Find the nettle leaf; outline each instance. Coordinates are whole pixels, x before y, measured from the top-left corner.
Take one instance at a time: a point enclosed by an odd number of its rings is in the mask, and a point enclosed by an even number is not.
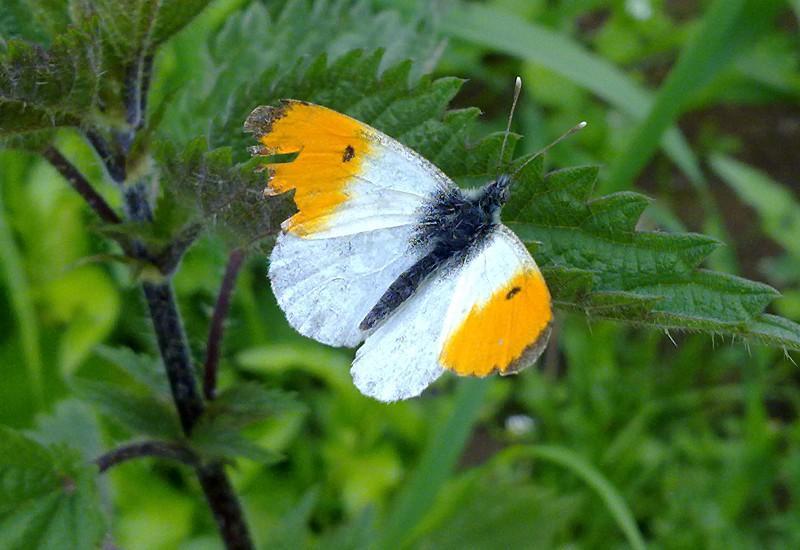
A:
[[[296,410],[302,406],[293,395],[279,390],[267,390],[261,384],[251,383],[240,383],[220,393],[208,406],[201,421],[219,424],[223,424],[228,428],[233,430],[243,428],[251,424],[285,411]]]
[[[290,0],[273,15],[261,2],[251,2],[247,7],[229,15],[224,24],[212,37],[204,57],[205,64],[196,73],[195,82],[188,84],[184,81],[167,83],[167,87],[179,87],[179,95],[164,119],[164,130],[172,141],[200,134],[209,136],[213,147],[232,145],[238,156],[241,143],[241,122],[253,107],[264,102],[273,82],[289,72],[308,65],[322,53],[335,59],[354,49],[374,49],[382,46],[387,48],[381,66],[387,67],[405,59],[414,59],[412,75],[417,76],[430,69],[441,51],[441,40],[431,28],[430,19],[422,12],[416,20],[408,21],[395,10],[376,11],[371,1]],[[231,136],[240,136],[236,143],[230,142]]]
[[[143,434],[158,438],[167,439],[178,438],[182,432],[173,406],[165,396],[160,396],[143,387],[132,384],[125,384],[76,378],[71,381],[71,387],[79,398],[94,405],[100,413],[136,434]]]
[[[185,224],[218,225],[233,246],[247,246],[276,235],[282,221],[292,213],[294,207],[287,198],[271,201],[264,196],[264,176],[253,171],[253,164],[233,164],[231,148],[221,148],[209,151],[206,141],[201,138],[190,143],[186,149],[179,153],[170,144],[163,144],[158,155],[162,176],[163,192],[173,199],[165,199],[165,203],[172,204],[174,208],[188,208],[194,213]],[[156,210],[156,223],[167,214],[167,210]]]
[[[75,0],[72,5],[74,16],[76,20],[86,20],[94,18],[98,21],[103,35],[103,42],[110,55],[120,67],[129,66],[132,61],[153,55],[156,48],[189,23],[209,4],[211,0]]]
[[[170,397],[170,391],[167,377],[159,359],[149,355],[135,352],[129,348],[121,347],[100,346],[95,349],[96,355],[114,365],[126,373],[139,383],[149,389],[155,396]]]
[[[88,27],[83,29],[71,28],[56,37],[48,50],[36,44],[16,39],[8,41],[6,50],[0,57],[0,137],[6,137],[23,132],[40,131],[62,126],[79,126],[91,115],[98,101],[103,61],[97,38],[92,29]]]
[[[702,269],[698,265],[721,244],[703,235],[636,231],[636,222],[650,200],[636,193],[623,192],[593,199],[588,198],[597,177],[596,167],[580,167],[544,174],[542,159],[536,159],[522,171],[503,214],[504,221],[526,242],[535,244],[532,251],[542,267],[557,306],[564,309],[581,311],[591,318],[620,320],[667,329],[689,329],[736,336],[763,343],[800,350],[800,326],[787,320],[764,314],[764,309],[779,293],[769,286],[734,276]]]
[[[412,62],[402,62],[380,72],[384,53],[380,51],[367,53],[356,49],[330,63],[326,55],[319,56],[309,65],[301,63],[282,77],[269,73],[264,75],[260,85],[246,89],[230,106],[231,114],[212,134],[222,136],[241,154],[253,139],[242,134],[241,123],[256,105],[275,104],[283,98],[301,99],[326,106],[370,124],[417,150],[428,152],[427,158],[447,171],[454,178],[495,174],[502,135],[494,134],[475,144],[470,143],[468,134],[480,113],[478,109],[447,111],[447,106],[463,85],[463,80],[456,78],[431,79],[425,76],[411,84]],[[509,142],[514,142],[518,136],[512,136]]]
[[[233,459],[237,457],[243,457],[265,463],[273,463],[279,459],[280,455],[257,444],[240,432],[246,427],[282,412],[296,410],[302,406],[292,395],[278,390],[267,390],[261,384],[241,383],[221,393],[215,400],[211,401],[191,435],[192,444],[202,454],[211,458]]]
[[[0,527],[3,548],[97,548],[106,532],[105,519],[101,511],[96,485],[96,468],[83,461],[79,454],[63,446],[45,446],[9,428],[0,427],[0,495]]]
[[[275,103],[282,97],[298,98],[322,104],[366,122],[422,152],[456,179],[494,176],[498,171],[502,134],[493,134],[473,144],[469,134],[479,112],[476,108],[447,112],[447,106],[464,82],[455,78],[432,79],[425,77],[410,85],[411,62],[402,62],[379,73],[384,53],[353,51],[329,64],[326,56],[320,56],[308,67],[298,67],[272,84],[271,91],[260,95],[261,104]],[[205,140],[197,139],[179,154],[171,144],[163,145],[160,155],[166,191],[181,196],[181,204],[195,204],[195,223],[219,223],[238,247],[277,235],[281,222],[294,212],[288,196],[268,199],[263,196],[266,180],[265,175],[252,172],[262,162],[255,158],[250,164],[233,164],[235,148],[221,148],[209,151]],[[227,140],[239,144],[238,155],[245,156],[244,148],[253,142],[241,132],[242,117],[234,129],[225,129]],[[238,109],[245,118],[258,99],[240,99]],[[505,162],[509,161],[512,147],[508,147]],[[519,137],[512,135],[509,139],[511,146]]]

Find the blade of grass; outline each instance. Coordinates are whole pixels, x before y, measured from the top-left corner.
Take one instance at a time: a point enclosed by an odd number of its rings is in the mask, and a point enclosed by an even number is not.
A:
[[[39,332],[30,289],[20,255],[6,217],[6,212],[2,198],[2,185],[0,185],[0,264],[5,277],[10,299],[18,324],[21,342],[32,395],[37,408],[41,409],[44,405],[44,396],[41,355],[39,345]]]
[[[708,83],[725,68],[768,27],[780,7],[780,3],[770,0],[715,0],[705,13],[697,29],[682,50],[677,61],[660,90],[649,112],[632,136],[628,147],[612,166],[601,191],[607,193],[627,189],[653,155],[665,132],[671,128],[683,111],[692,95]],[[698,181],[692,180],[693,184],[705,186],[703,177]]]
[[[565,468],[583,480],[599,496],[627,539],[629,545],[635,550],[644,550],[646,546],[641,532],[629,507],[619,492],[598,469],[571,450],[559,446],[536,445],[513,447],[500,453],[495,460],[502,462],[510,462],[522,457],[529,457],[544,460]]]
[[[651,111],[652,95],[612,64],[587,50],[566,36],[534,23],[523,21],[519,17],[477,4],[468,4],[453,10],[442,21],[442,30],[450,36],[477,44],[542,65],[597,95],[621,111],[636,119],[642,119]],[[696,157],[677,128],[670,128],[663,136],[662,145],[669,156],[694,183],[703,179]]]
[[[722,48],[731,47],[728,43],[730,33],[745,4],[745,0],[716,0],[707,11],[695,33],[682,50],[676,63],[660,90],[649,112],[631,138],[628,147],[612,166],[603,191],[610,192],[627,189],[652,156],[665,130],[671,126],[681,113],[689,94],[696,90],[699,82],[707,82],[708,72],[720,70],[720,65],[711,62],[720,57]]]
[[[490,379],[462,379],[459,383],[452,412],[433,432],[417,467],[393,504],[387,516],[388,520],[382,532],[377,548],[400,548],[431,507],[440,489],[449,477],[467,441],[490,383]]]

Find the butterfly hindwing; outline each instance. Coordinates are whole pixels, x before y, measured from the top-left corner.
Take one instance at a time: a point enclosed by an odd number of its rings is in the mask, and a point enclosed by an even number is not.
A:
[[[485,376],[494,372],[505,374],[513,373],[529,365],[536,360],[547,342],[552,319],[551,300],[547,286],[535,262],[524,245],[512,231],[503,225],[498,225],[473,259],[465,265],[460,274],[451,305],[444,320],[442,348],[439,360],[443,367],[460,375]]]
[[[358,351],[351,371],[356,385],[362,393],[383,401],[406,399],[418,395],[447,369],[461,375],[484,376],[496,371],[505,374],[518,371],[536,360],[547,342],[552,316],[549,292],[535,262],[519,239],[505,226],[499,225],[462,261],[436,272],[372,334]]]

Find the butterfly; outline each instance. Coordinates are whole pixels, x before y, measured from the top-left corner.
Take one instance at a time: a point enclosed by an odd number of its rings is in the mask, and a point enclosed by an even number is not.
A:
[[[357,388],[364,394],[388,403],[417,396],[444,372],[481,377],[497,372],[510,375],[535,362],[547,344],[553,317],[549,290],[534,259],[519,238],[500,221],[500,210],[509,197],[513,177],[505,173],[478,190],[462,190],[438,168],[416,152],[368,125],[323,106],[292,99],[254,109],[244,126],[260,143],[250,150],[258,156],[297,154],[292,162],[267,164],[269,196],[293,191],[297,212],[283,223],[268,265],[273,292],[290,325],[303,335],[331,346],[358,347],[350,372]],[[515,106],[520,84],[518,78],[514,99]]]

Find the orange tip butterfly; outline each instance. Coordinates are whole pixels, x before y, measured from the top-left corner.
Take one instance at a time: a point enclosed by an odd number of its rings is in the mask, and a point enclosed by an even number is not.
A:
[[[269,273],[274,294],[290,325],[303,335],[331,346],[359,347],[351,371],[355,385],[363,393],[386,403],[415,397],[447,370],[467,377],[514,373],[536,361],[547,343],[553,318],[549,290],[532,256],[516,235],[500,222],[500,209],[508,198],[513,175],[505,174],[477,190],[462,190],[438,168],[411,149],[366,124],[322,106],[295,100],[282,100],[278,106],[260,106],[249,115],[244,128],[260,141],[253,153],[260,155],[298,153],[292,162],[269,165],[268,195],[293,191],[298,212],[285,221],[270,258]],[[517,77],[509,127],[522,83]],[[586,125],[581,123],[561,138]]]

